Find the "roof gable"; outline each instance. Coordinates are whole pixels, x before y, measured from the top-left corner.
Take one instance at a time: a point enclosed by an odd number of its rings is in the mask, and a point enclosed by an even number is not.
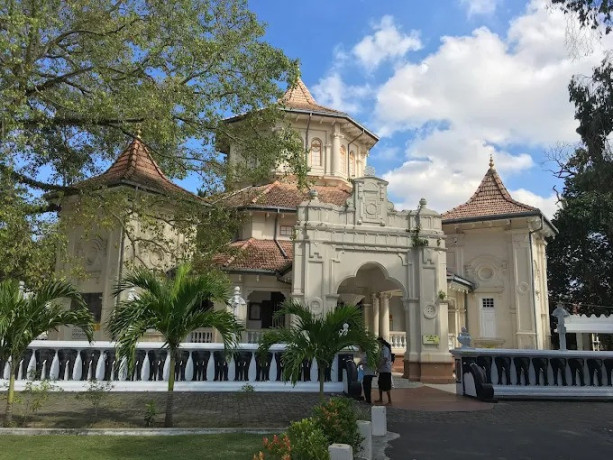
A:
[[[336,115],[341,115],[348,116],[344,113],[318,104],[315,100],[302,80],[299,77],[295,85],[288,89],[280,101],[283,106],[287,109],[305,110],[331,114]]]
[[[79,188],[125,185],[140,186],[158,193],[179,193],[194,198],[198,196],[178,186],[168,179],[151,155],[149,150],[139,137],[135,137],[107,170],[99,175],[75,184],[74,187]]]
[[[490,159],[490,166],[476,191],[467,202],[448,211],[442,214],[443,222],[461,220],[470,220],[478,218],[494,219],[501,216],[516,214],[540,214],[540,209],[524,204],[513,199],[503,183],[494,167],[493,160]]]

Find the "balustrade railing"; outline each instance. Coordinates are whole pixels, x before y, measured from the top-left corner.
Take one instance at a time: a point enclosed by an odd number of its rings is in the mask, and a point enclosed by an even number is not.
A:
[[[252,344],[258,344],[261,337],[265,331],[261,330],[247,330],[246,333],[247,343]]]
[[[459,348],[450,351],[455,358],[456,390],[458,394],[477,396],[478,379],[482,379],[484,383],[492,385],[495,398],[510,398],[514,397],[529,398],[549,397],[560,398],[586,397],[595,398],[613,398],[613,352],[545,350],[530,350]],[[477,377],[471,369],[472,363],[477,366]]]
[[[389,340],[392,347],[395,351],[400,351],[400,349],[403,354],[406,349],[406,332],[402,331],[390,331],[389,336]]]
[[[190,343],[213,343],[213,330],[197,330],[190,333]]]
[[[135,364],[129,371],[126,360],[117,360],[113,342],[41,341],[33,341],[14,369],[17,389],[22,389],[29,380],[53,380],[56,386],[68,391],[81,391],[88,387],[88,382],[94,379],[112,382],[114,391],[165,391],[171,370],[167,351],[160,342],[142,342],[137,345]],[[283,361],[284,345],[274,345],[264,358],[256,359],[257,344],[242,344],[235,350],[225,352],[221,343],[182,343],[174,369],[177,391],[237,391],[247,384],[252,385],[256,391],[319,391],[318,364],[315,360],[304,362],[300,380],[294,387],[283,379]],[[353,357],[353,350],[336,356],[332,366],[325,370],[325,392],[341,392],[343,388],[342,377],[345,360]],[[10,363],[0,361],[0,385],[6,384],[10,376]]]

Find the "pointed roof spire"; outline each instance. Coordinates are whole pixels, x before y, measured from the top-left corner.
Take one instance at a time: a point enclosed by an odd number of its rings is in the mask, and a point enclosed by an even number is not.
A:
[[[76,188],[95,187],[105,186],[109,187],[121,185],[138,186],[153,192],[162,193],[178,193],[190,195],[193,199],[195,195],[171,182],[165,175],[150,153],[147,147],[140,138],[140,128],[137,135],[104,173],[81,182],[75,185]]]
[[[281,99],[281,102],[286,109],[306,110],[325,114],[327,113],[337,115],[345,113],[326,107],[322,106],[317,103],[307,87],[300,77],[299,77],[294,85],[289,88]]]
[[[489,168],[476,191],[473,195],[467,202],[444,213],[442,216],[444,222],[451,221],[472,220],[479,218],[494,219],[498,217],[515,214],[541,214],[539,209],[519,202],[513,199],[501,180],[494,166],[493,159],[490,155]]]

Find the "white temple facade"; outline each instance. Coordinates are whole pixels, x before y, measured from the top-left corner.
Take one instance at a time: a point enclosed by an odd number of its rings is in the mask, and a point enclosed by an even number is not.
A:
[[[304,190],[283,175],[282,166],[270,183],[230,190],[224,198],[227,205],[239,208],[246,216],[232,256],[220,255],[217,260],[246,300],[246,328],[245,341],[256,342],[262,330],[279,325],[272,317],[286,298],[301,301],[315,313],[324,314],[342,303],[359,305],[368,329],[390,341],[397,356],[396,364],[407,378],[427,382],[449,382],[452,375],[452,358],[448,350],[456,345],[455,337],[464,326],[482,346],[513,348],[549,348],[549,330],[545,249],[545,239],[556,231],[538,209],[514,201],[500,180],[492,162],[475,194],[468,202],[441,215],[429,207],[425,198],[411,211],[395,210],[387,195],[387,182],[368,173],[367,158],[378,137],[346,114],[317,104],[304,84],[300,80],[282,99],[291,125],[301,135],[307,147],[311,186]],[[109,240],[101,242],[91,259],[101,258],[96,276],[101,285],[94,288],[90,281],[82,281],[83,292],[98,288],[102,323],[115,305],[109,289],[121,271],[123,249]],[[142,143],[138,148],[132,147],[134,164],[147,165],[148,181],[154,176],[160,189],[170,186]],[[216,341],[213,331],[201,331],[192,338],[196,341]],[[230,144],[226,152],[229,162],[236,161],[237,153]],[[122,164],[120,158],[112,167],[116,172]],[[102,327],[98,338],[107,338]]]

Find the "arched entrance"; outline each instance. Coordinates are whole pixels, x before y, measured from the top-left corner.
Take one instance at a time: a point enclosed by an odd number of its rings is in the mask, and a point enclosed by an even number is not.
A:
[[[405,314],[402,301],[405,294],[403,285],[398,281],[389,277],[385,268],[379,264],[370,262],[363,265],[356,271],[355,275],[345,279],[339,284],[337,291],[339,303],[361,305],[364,313],[364,320],[367,328],[377,336],[381,336],[391,343],[393,347],[404,353],[406,345],[406,327]]]

